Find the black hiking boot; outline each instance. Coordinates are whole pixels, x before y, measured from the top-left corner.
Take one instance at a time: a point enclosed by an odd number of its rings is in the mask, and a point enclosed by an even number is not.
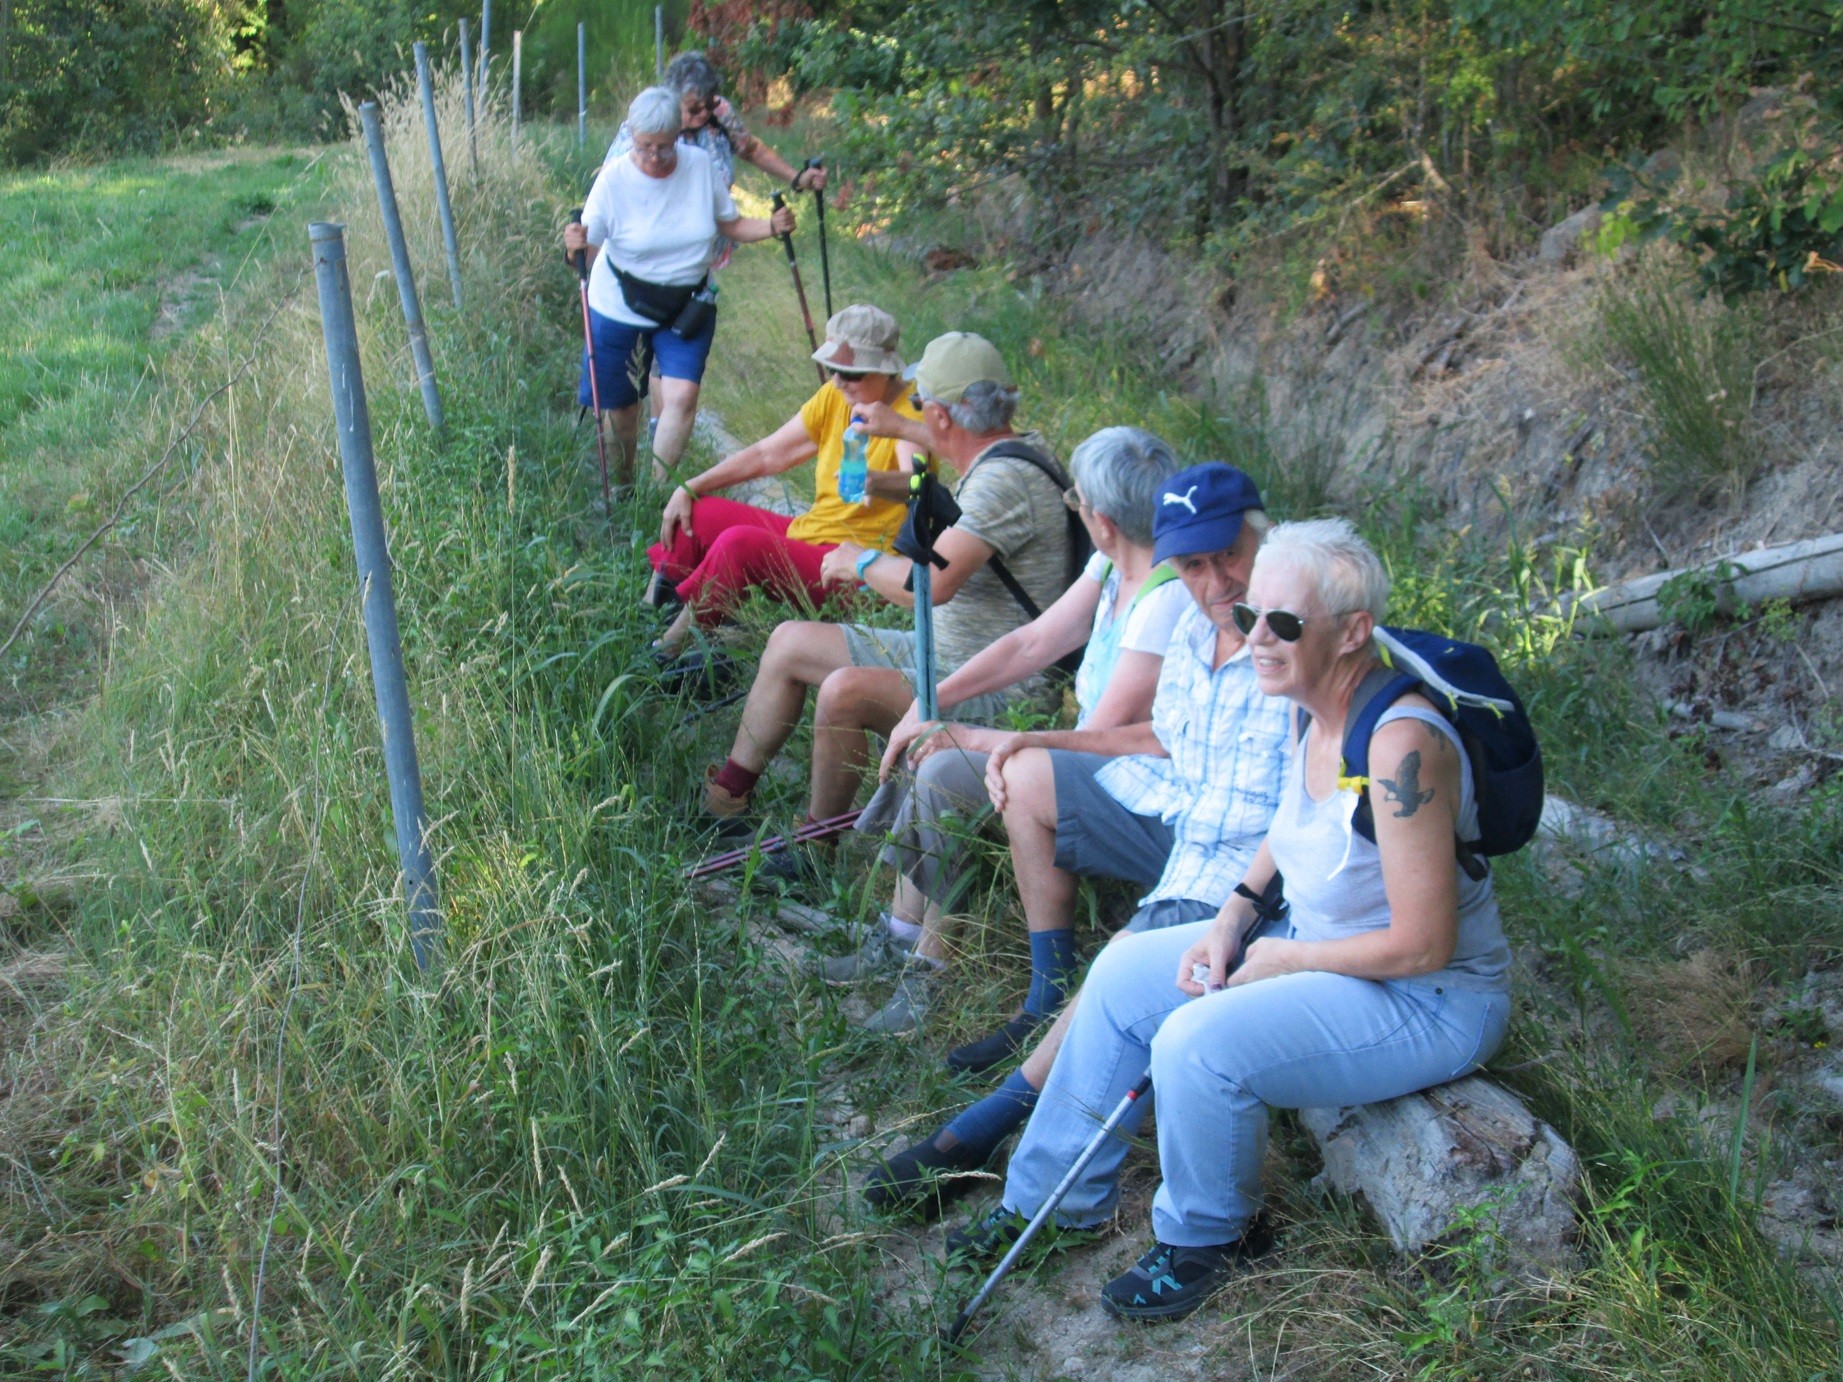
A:
[[[1047,1020],[1042,1016],[1023,1013],[1008,1020],[1001,1028],[985,1037],[950,1051],[945,1062],[949,1069],[962,1073],[982,1073],[1012,1058],[1029,1038]]]
[[[970,1187],[978,1170],[990,1160],[990,1151],[957,1143],[946,1151],[936,1147],[937,1133],[893,1155],[872,1171],[863,1193],[868,1206],[882,1214],[909,1210],[927,1222],[941,1214],[946,1202]]]
[[[1271,1249],[1273,1236],[1263,1217],[1255,1217],[1237,1240],[1220,1246],[1180,1247],[1155,1242],[1130,1270],[1109,1282],[1101,1291],[1102,1308],[1116,1318],[1149,1322],[1174,1321],[1188,1316],[1215,1294],[1241,1266]]]

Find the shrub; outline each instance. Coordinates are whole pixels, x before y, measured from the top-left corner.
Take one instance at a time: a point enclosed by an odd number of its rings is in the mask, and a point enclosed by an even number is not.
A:
[[[1652,266],[1610,285],[1600,300],[1600,321],[1613,357],[1629,365],[1643,396],[1651,427],[1651,475],[1663,493],[1704,497],[1744,487],[1756,467],[1746,428],[1752,405],[1752,383],[1745,318],[1696,301],[1672,277]]]

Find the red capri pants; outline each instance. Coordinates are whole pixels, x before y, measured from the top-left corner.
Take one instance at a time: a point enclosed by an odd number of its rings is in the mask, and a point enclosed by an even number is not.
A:
[[[819,606],[827,594],[820,577],[822,560],[834,545],[818,545],[786,537],[790,517],[712,495],[695,500],[689,533],[681,529],[670,549],[656,543],[647,550],[652,567],[674,583],[679,596],[696,611],[699,624],[713,625],[752,588],[761,589],[789,603]]]

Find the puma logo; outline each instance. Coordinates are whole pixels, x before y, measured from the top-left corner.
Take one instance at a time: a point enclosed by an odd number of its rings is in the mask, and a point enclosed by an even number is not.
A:
[[[1162,498],[1162,504],[1167,505],[1180,505],[1184,507],[1195,516],[1198,512],[1192,499],[1199,485],[1193,485],[1183,494],[1167,493]]]

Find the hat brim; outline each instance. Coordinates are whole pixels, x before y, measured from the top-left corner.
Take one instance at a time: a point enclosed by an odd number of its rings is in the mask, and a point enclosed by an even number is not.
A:
[[[869,347],[852,346],[850,363],[834,363],[837,350],[843,342],[827,340],[811,354],[811,359],[825,367],[846,375],[885,374],[907,378],[905,363],[897,352]]]
[[[1228,515],[1204,515],[1170,529],[1155,538],[1153,560],[1155,564],[1173,558],[1223,551],[1233,547],[1243,528],[1244,509]]]

